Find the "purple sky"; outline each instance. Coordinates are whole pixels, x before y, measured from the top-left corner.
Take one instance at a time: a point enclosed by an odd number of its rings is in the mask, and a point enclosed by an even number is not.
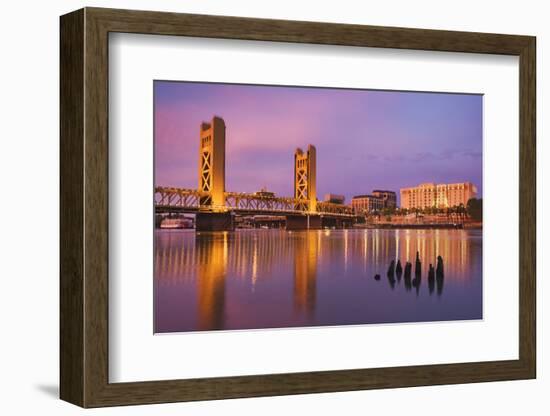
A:
[[[399,188],[413,186],[426,182],[448,183],[470,181],[478,187],[478,197],[482,196],[482,95],[477,95],[285,87],[155,81],[155,185],[197,188],[199,126],[202,121],[208,121],[216,114],[226,122],[226,187],[227,191],[254,192],[264,187],[280,196],[293,196],[293,160],[296,147],[306,148],[309,142],[317,147],[317,191],[319,200],[327,193],[344,194],[348,203],[353,195],[370,193],[375,188],[389,189],[399,193]]]

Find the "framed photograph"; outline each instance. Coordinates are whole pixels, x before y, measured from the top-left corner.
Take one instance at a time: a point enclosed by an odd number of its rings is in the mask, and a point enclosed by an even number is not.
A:
[[[535,37],[91,8],[61,16],[61,145],[60,398],[83,407],[92,407],[525,379],[536,378],[535,287],[536,210],[535,171]]]

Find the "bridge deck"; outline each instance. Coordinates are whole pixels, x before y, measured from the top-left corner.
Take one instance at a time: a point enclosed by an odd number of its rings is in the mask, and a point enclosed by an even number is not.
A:
[[[317,202],[317,212],[306,211],[303,207],[308,207],[307,201],[288,197],[280,197],[251,193],[225,192],[226,206],[215,206],[207,204],[210,194],[194,189],[188,189],[168,187],[156,187],[155,192],[155,212],[159,213],[170,212],[195,213],[200,212],[233,212],[240,215],[316,215],[331,217],[350,218],[355,217],[352,209],[348,206],[326,202]]]

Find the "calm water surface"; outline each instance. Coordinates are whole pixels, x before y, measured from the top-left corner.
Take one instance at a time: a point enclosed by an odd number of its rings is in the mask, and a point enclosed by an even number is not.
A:
[[[478,319],[482,319],[482,230],[331,230],[290,232],[283,230],[240,230],[233,232],[197,233],[193,230],[155,230],[155,332],[168,332],[314,326]],[[414,280],[414,261],[418,250],[422,263],[422,275],[419,284],[414,285],[402,278],[387,278],[387,269],[392,259],[400,259],[404,267],[406,261],[412,262]],[[428,263],[435,263],[437,255],[444,257],[444,281],[428,283]],[[380,280],[373,279],[376,274],[380,274]]]

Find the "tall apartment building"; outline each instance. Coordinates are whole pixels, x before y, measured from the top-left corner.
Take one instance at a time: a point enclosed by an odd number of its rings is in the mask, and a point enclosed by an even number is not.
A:
[[[469,199],[474,198],[477,194],[477,189],[471,182],[464,182],[462,183],[446,184],[424,183],[416,187],[406,188],[400,189],[401,200],[400,201],[401,207],[406,209],[417,208],[423,209],[429,207],[445,208],[462,205],[466,206]]]

